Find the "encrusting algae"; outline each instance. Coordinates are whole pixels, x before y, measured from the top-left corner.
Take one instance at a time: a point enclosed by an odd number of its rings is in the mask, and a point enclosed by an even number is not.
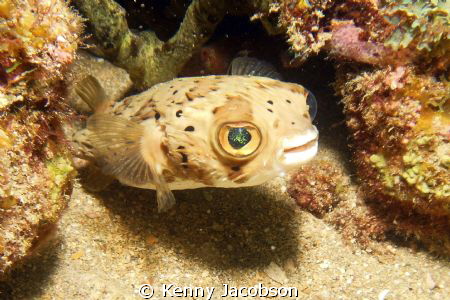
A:
[[[62,75],[65,67],[74,59],[81,30],[81,18],[67,6],[66,1],[12,0],[14,1],[0,1],[0,154],[0,252],[0,278],[6,276],[11,269],[31,254],[49,234],[67,204],[72,179],[75,174],[61,124],[68,118],[67,109],[62,101],[63,90]]]

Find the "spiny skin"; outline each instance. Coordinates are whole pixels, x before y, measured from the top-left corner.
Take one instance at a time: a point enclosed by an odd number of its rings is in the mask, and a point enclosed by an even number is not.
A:
[[[317,147],[317,131],[311,123],[306,98],[309,92],[300,85],[283,82],[269,78],[252,76],[208,76],[202,77],[181,78],[159,84],[140,94],[128,97],[107,107],[101,113],[126,119],[145,127],[144,141],[141,150],[145,161],[154,165],[162,174],[171,189],[179,189],[196,188],[205,186],[232,187],[257,185],[277,176],[288,168],[295,166],[284,162],[283,143],[287,139],[313,135],[313,144],[306,146],[312,148],[300,161],[308,160],[315,154]],[[217,132],[222,125],[231,122],[250,122],[260,130],[261,142],[255,153],[245,160],[237,160],[223,153],[217,143]],[[87,128],[78,135],[78,143],[89,144],[89,133]],[[146,188],[154,188],[153,183],[138,184],[119,178],[124,184]],[[301,143],[288,148],[293,148],[305,144]]]

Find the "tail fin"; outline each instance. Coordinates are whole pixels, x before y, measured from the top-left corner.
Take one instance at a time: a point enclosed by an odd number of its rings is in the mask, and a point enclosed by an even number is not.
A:
[[[96,78],[90,75],[89,75],[78,83],[75,90],[76,92],[82,99],[94,112],[98,111],[101,106],[106,102],[106,94],[104,90]]]

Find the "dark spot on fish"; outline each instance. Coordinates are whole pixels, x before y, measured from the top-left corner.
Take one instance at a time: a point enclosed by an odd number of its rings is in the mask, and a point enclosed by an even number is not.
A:
[[[129,144],[134,144],[134,141],[129,140],[124,143],[131,145]]]
[[[265,85],[259,82],[256,82],[258,88],[265,89],[269,88]]]
[[[232,166],[231,168],[232,170],[238,172],[236,171],[240,171],[240,166]]]
[[[272,100],[268,100],[267,103],[270,103],[268,104],[273,105],[273,101]]]
[[[171,94],[174,95],[179,92],[178,91],[178,90],[176,90]]]
[[[279,119],[275,120],[273,125],[275,129],[278,128],[279,124],[279,120],[277,120]]]
[[[94,148],[91,144],[84,142],[82,142],[82,145],[89,149],[93,149]]]
[[[176,113],[176,117],[181,117],[182,113],[182,110],[178,110]]]
[[[194,80],[194,83],[199,83],[201,81],[199,80]]]
[[[185,149],[185,147],[184,146],[180,146],[176,149]]]
[[[191,93],[188,92],[185,94],[188,100],[189,101],[193,101],[194,97],[195,96]]]
[[[155,115],[155,119],[158,120],[159,120],[161,116],[159,112],[156,112]]]
[[[186,131],[192,132],[196,129],[192,126],[188,126],[183,130]]]
[[[290,104],[292,102],[288,99],[286,99],[286,102]]]
[[[115,115],[119,116],[120,114],[121,116],[123,112],[121,111],[115,111],[114,114]]]
[[[291,122],[292,125],[295,125],[295,122]]]
[[[181,160],[183,168],[188,168],[188,164],[187,166],[188,160],[188,155],[182,152],[180,152],[181,156],[182,156],[182,160]],[[185,147],[181,146],[177,148],[181,149],[179,148],[182,147],[183,147],[184,150],[184,148]]]
[[[171,103],[174,104],[175,102],[175,100],[172,100]]]
[[[171,84],[170,89],[174,88],[173,84],[172,86]]]
[[[196,90],[196,88],[194,87],[192,88],[191,89],[190,87],[189,92],[192,92]]]
[[[183,102],[176,102],[178,103],[174,103],[177,105],[183,105]]]
[[[303,112],[303,117],[307,119],[309,119],[309,115],[305,112],[304,114]]]
[[[266,109],[270,112],[272,113],[274,112],[270,109]]]
[[[211,87],[210,90],[213,91],[217,91],[220,89],[217,87]]]
[[[214,113],[212,114],[216,114],[219,108],[220,107],[215,107],[217,108],[214,108],[212,112]]]

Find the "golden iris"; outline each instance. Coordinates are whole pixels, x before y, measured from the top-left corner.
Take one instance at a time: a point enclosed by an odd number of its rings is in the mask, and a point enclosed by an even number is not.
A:
[[[228,154],[238,158],[248,156],[254,153],[258,148],[261,142],[261,136],[260,132],[257,127],[253,124],[248,122],[238,122],[234,123],[229,123],[222,125],[219,131],[218,136],[219,144],[224,151]]]

